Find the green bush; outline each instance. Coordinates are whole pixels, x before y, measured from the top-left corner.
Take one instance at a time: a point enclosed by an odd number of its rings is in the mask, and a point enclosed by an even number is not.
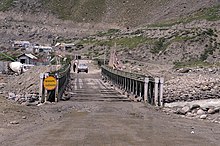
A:
[[[213,55],[213,53],[215,50],[215,48],[210,45],[209,47],[204,50],[204,51],[200,56],[200,60],[203,61],[207,59],[209,55]]]
[[[191,59],[193,60],[184,61],[186,62],[176,61],[174,63],[174,68],[179,69],[177,68],[191,67],[197,67],[210,66],[211,64],[207,62],[201,61],[202,60]]]
[[[13,0],[1,0],[0,3],[0,11],[7,11],[9,7],[10,8],[12,6],[13,2]]]
[[[114,38],[109,40],[106,40],[98,41],[96,44],[100,46],[108,46],[112,47],[116,45],[115,44],[118,46],[121,46],[125,48],[134,48],[138,46],[139,45],[146,43],[148,40],[148,38],[141,36],[135,36],[133,37]]]
[[[161,51],[164,50],[165,46],[165,39],[163,38],[161,38],[157,41],[155,41],[154,46],[151,50],[151,53],[156,54],[157,54]]]

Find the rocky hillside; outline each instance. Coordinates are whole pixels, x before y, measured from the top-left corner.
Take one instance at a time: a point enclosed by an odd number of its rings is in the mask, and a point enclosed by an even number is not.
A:
[[[42,1],[44,0],[3,0],[0,4],[0,10],[4,11],[8,11],[27,14],[34,14],[34,15],[43,13],[54,14],[62,19],[68,20],[72,20],[76,22],[86,22],[93,23],[91,22],[100,23],[115,23],[119,25],[135,26],[147,23],[157,22],[165,20],[168,20],[192,14],[192,13],[205,8],[214,6],[218,4],[218,0],[199,0],[201,1],[195,0],[139,0],[134,1],[126,0],[64,0],[63,1],[55,0],[52,1],[48,0]]]
[[[90,37],[80,42],[83,45],[87,47],[87,51],[86,55],[96,57],[100,57],[102,58],[106,50],[108,55],[110,53],[109,48],[115,47],[118,53],[119,58],[125,63],[129,65],[135,66],[136,63],[142,66],[148,62],[167,65],[168,64],[172,64],[179,68],[186,66],[192,66],[215,65],[219,65],[220,59],[220,27],[220,21],[195,20],[188,23],[182,23],[169,26],[153,27],[147,27],[125,32],[118,30],[113,30]]]
[[[129,0],[61,0],[52,0],[54,1],[46,0],[9,0],[3,0],[0,5],[0,10],[4,11],[8,11],[7,10],[19,13],[38,14],[43,13],[54,14],[62,19],[68,20],[72,20],[76,22],[97,23],[115,23],[119,25],[132,26],[142,25],[142,24],[162,21],[164,20],[168,20],[192,14],[192,13],[207,7],[211,7],[217,5],[218,1],[216,0],[167,0],[137,0],[133,1]]]
[[[103,57],[104,53],[104,46],[108,53],[110,48],[117,45],[117,51],[123,62],[132,64],[132,60],[145,62],[154,61],[158,63],[173,64],[180,66],[187,64],[205,62],[219,62],[220,38],[219,32],[220,8],[220,0],[160,0],[156,1],[152,0],[137,0],[133,1],[127,0],[60,0],[6,0],[1,0],[0,5],[0,34],[1,38],[0,45],[5,47],[10,46],[10,42],[14,40],[27,40],[34,43],[47,44],[53,44],[57,42],[79,42],[78,44],[83,47],[83,54],[94,57]]]

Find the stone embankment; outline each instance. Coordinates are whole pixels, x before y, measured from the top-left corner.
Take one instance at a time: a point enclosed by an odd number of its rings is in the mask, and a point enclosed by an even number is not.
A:
[[[186,74],[186,72],[186,68],[184,71],[185,73],[183,73],[182,74],[183,69],[177,71],[182,73],[175,73],[173,78],[165,82],[165,87],[164,95],[166,104],[167,103],[179,101],[188,101],[206,99],[213,99],[220,98],[219,92],[220,88],[220,77],[219,79],[220,69],[218,68],[210,68],[206,69],[188,69]]]
[[[220,107],[218,103],[218,106],[206,104],[200,102],[200,103],[197,104],[197,103],[192,104],[188,103],[187,104],[181,103],[181,106],[180,104],[176,104],[176,106],[172,105],[167,105],[171,107],[166,107],[162,110],[168,114],[173,113],[181,116],[186,118],[195,119],[204,119],[208,120],[212,122],[219,123],[220,125],[220,116],[219,118]],[[219,103],[220,102],[220,101],[216,101]],[[208,101],[203,101],[206,102]]]
[[[21,104],[28,105],[37,105],[39,102],[39,95],[40,73],[42,73],[49,72],[51,69],[51,67],[45,66],[37,66],[33,67],[26,72],[20,75],[11,75],[7,77],[7,80],[5,80],[5,83],[2,83],[1,92],[8,100],[11,100]]]
[[[220,97],[219,93],[220,89],[220,77],[219,79],[220,72],[220,68],[198,68],[194,69],[179,69],[173,78],[165,82],[164,92],[165,102],[166,108],[165,106],[164,111],[168,113],[172,113],[180,115],[184,117],[191,118],[207,119],[213,122],[220,123],[220,118],[218,117],[220,110]]]

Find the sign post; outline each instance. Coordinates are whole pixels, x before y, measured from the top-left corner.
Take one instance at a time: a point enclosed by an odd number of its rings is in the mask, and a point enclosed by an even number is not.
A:
[[[55,75],[57,83],[55,91],[55,102],[58,102],[59,98],[59,78],[57,72]]]
[[[45,99],[44,95],[45,97],[44,93],[44,89],[43,85],[44,75],[42,72],[40,75],[40,83],[39,94],[39,98],[40,102],[44,102],[42,101]]]

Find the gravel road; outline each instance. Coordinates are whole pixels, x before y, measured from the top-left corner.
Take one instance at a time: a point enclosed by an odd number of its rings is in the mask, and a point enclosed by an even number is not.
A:
[[[0,127],[0,143],[4,146],[28,146],[32,145],[55,146],[73,146],[82,145],[103,146],[107,145],[118,146],[173,146],[215,146],[219,145],[220,139],[220,133],[219,124],[198,120],[192,120],[173,115],[168,115],[157,108],[147,105],[143,103],[131,102],[125,97],[121,95],[109,85],[101,80],[98,70],[90,63],[89,73],[80,73],[78,74],[72,73],[70,85],[74,90],[71,91],[71,97],[69,101],[64,101],[54,104],[47,104],[40,107],[28,107],[26,110],[32,111],[33,116],[26,115],[27,119],[20,120],[18,125],[7,124]]]

